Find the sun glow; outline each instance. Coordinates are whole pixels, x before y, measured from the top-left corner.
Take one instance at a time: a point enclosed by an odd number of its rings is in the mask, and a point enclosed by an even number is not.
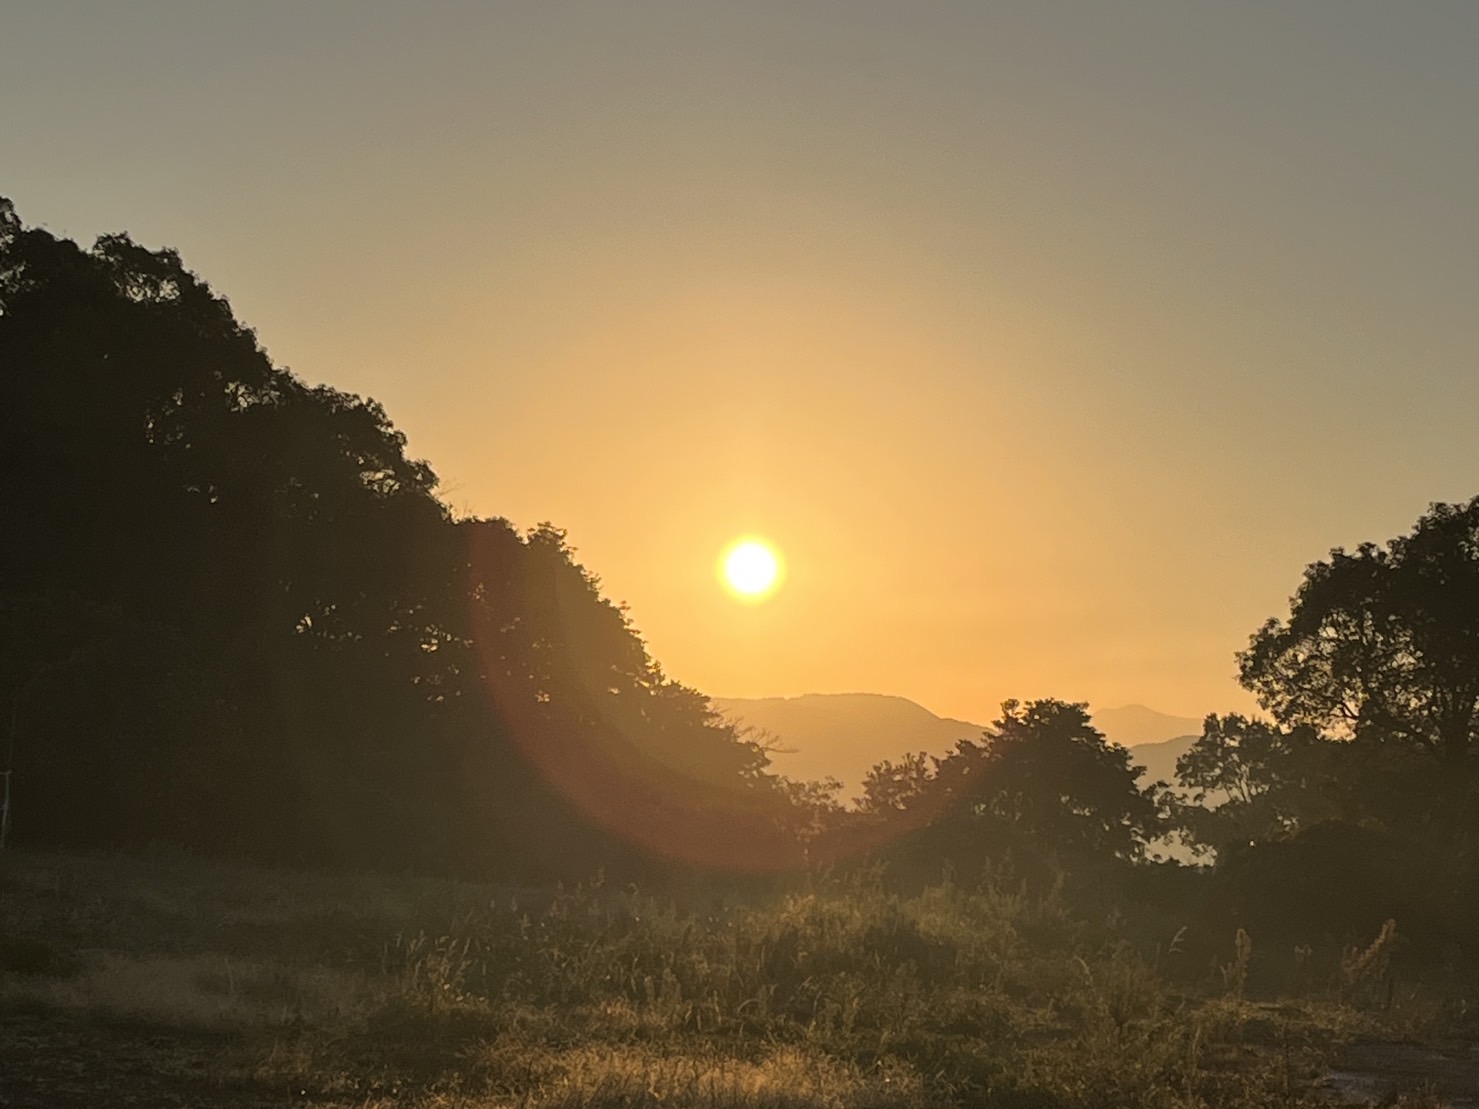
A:
[[[726,549],[719,562],[719,576],[726,588],[738,599],[747,603],[757,603],[766,599],[774,593],[783,580],[783,564],[777,551],[764,540],[754,537],[744,537],[734,542]]]

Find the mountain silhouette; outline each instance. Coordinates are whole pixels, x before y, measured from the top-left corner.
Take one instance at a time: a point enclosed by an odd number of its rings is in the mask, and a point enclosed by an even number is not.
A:
[[[770,745],[773,770],[796,780],[835,778],[843,783],[842,798],[849,800],[858,795],[867,772],[879,762],[919,751],[942,756],[961,739],[976,739],[986,730],[983,724],[943,717],[904,697],[872,693],[810,694],[793,697],[747,698],[711,698],[711,704],[728,719],[753,729],[751,737]],[[1130,748],[1135,762],[1147,768],[1143,779],[1174,781],[1176,760],[1201,732],[1200,720],[1161,713],[1140,704],[1095,711],[1092,719],[1111,741]]]
[[[1095,725],[1112,741],[1132,749],[1146,745],[1158,745],[1173,739],[1201,734],[1203,721],[1198,718],[1175,716],[1159,712],[1138,703],[1117,708],[1095,709],[1092,714]]]
[[[1160,742],[1136,744],[1130,748],[1134,763],[1144,768],[1141,777],[1141,782],[1163,781],[1172,785],[1176,784],[1176,762],[1199,738],[1199,733],[1177,736]]]
[[[1163,781],[1174,785],[1176,781],[1176,762],[1195,742],[1202,732],[1202,721],[1195,718],[1168,715],[1138,704],[1098,710],[1093,713],[1095,723],[1111,740],[1130,748],[1135,764],[1145,767],[1141,777],[1142,782]]]
[[[843,799],[850,799],[858,794],[867,771],[883,760],[896,760],[903,754],[920,751],[940,755],[950,750],[958,739],[979,739],[985,725],[938,716],[908,698],[874,693],[808,694],[786,698],[711,698],[711,704],[727,718],[755,730],[751,737],[771,744],[773,769],[799,781],[834,777],[843,783]]]

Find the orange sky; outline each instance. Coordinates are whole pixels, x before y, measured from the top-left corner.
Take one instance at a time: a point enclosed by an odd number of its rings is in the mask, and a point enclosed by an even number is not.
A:
[[[113,229],[177,248],[254,326],[273,357],[308,378],[377,397],[438,471],[457,510],[561,525],[672,675],[715,695],[864,690],[904,694],[943,714],[986,721],[1004,697],[1058,696],[1191,715],[1249,705],[1233,681],[1233,654],[1329,548],[1404,531],[1429,502],[1479,493],[1476,357],[1479,7],[1330,2],[1285,8],[841,3],[290,4],[24,4],[0,37],[0,187],[26,220],[84,240]],[[727,541],[749,531],[770,537],[787,555],[789,582],[767,605],[739,606],[714,581],[714,560]]]

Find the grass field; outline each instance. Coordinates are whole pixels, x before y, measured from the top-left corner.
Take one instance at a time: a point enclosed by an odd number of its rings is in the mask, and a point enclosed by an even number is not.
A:
[[[801,885],[739,902],[710,888],[670,898],[602,887],[533,892],[425,879],[281,872],[167,856],[79,856],[10,852],[0,858],[0,1105],[574,1107],[654,1106],[771,1107],[982,1105],[1022,1109],[1312,1105],[1327,1101],[1322,1082],[1333,1053],[1351,1038],[1426,1034],[1442,1012],[1413,993],[1363,1009],[1348,980],[1285,1002],[1245,998],[1248,940],[1227,936],[1220,962],[1185,966],[1184,936],[1134,937],[1118,924],[1076,921],[1053,899],[1035,904],[1010,894],[967,895],[947,886],[899,899],[866,879]]]

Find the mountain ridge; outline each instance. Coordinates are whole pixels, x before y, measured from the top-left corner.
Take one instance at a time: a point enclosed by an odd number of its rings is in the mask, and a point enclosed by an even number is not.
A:
[[[979,739],[986,725],[937,715],[909,698],[892,694],[849,692],[845,693],[810,693],[789,697],[735,698],[713,697],[709,701],[719,713],[768,747],[775,771],[798,780],[838,779],[842,784],[844,800],[858,795],[867,772],[879,762],[919,751],[942,756],[961,739]],[[1173,780],[1175,760],[1201,732],[1200,720],[1164,714],[1141,704],[1093,711],[1092,718],[1109,739],[1130,749],[1136,763],[1145,767],[1145,780]]]

